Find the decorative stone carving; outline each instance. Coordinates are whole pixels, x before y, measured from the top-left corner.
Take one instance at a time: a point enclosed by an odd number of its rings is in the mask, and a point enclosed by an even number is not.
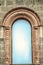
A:
[[[39,36],[38,32],[39,28],[38,27],[40,24],[40,20],[38,16],[35,12],[30,9],[23,7],[19,7],[14,9],[13,9],[5,15],[4,19],[3,20],[3,26],[5,26],[5,32],[4,30],[5,40],[4,38],[5,42],[5,47],[6,59],[8,59],[4,62],[6,62],[6,65],[10,64],[8,65],[12,64],[12,26],[15,20],[18,19],[22,18],[27,20],[31,22],[30,23],[32,27],[32,58],[33,64],[39,64]]]

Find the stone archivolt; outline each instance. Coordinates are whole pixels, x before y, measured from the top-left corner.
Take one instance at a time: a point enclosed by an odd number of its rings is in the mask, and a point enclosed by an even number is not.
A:
[[[4,57],[6,57],[5,64],[8,65],[12,64],[12,50],[11,52],[12,48],[12,26],[15,20],[22,18],[27,20],[31,22],[30,23],[32,27],[32,60],[33,64],[39,64],[39,32],[40,20],[38,16],[35,12],[30,9],[23,7],[19,7],[14,9],[13,9],[6,14],[3,20],[4,31],[4,35],[5,39],[4,37],[5,45],[5,52],[6,56]]]

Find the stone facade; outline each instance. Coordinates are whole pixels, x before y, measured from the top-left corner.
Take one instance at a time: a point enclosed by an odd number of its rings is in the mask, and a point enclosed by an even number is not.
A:
[[[4,62],[4,61],[8,59],[5,58],[5,52],[4,54],[5,50],[4,43],[5,45],[4,41],[5,37],[4,39],[4,32],[3,34],[4,30],[2,26],[3,21],[4,17],[8,11],[9,12],[11,9],[18,7],[25,7],[29,8],[33,10],[39,15],[41,22],[41,26],[39,28],[39,48],[40,52],[39,50],[40,56],[40,65],[43,65],[43,0],[0,0],[0,65],[5,65]]]

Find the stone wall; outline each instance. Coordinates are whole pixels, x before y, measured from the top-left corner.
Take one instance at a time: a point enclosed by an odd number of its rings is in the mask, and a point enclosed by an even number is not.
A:
[[[35,11],[39,16],[41,21],[41,25],[39,30],[40,34],[39,35],[39,39],[40,51],[39,50],[40,54],[40,65],[43,65],[43,0],[0,0],[0,65],[3,65],[4,63],[4,61],[5,57],[4,59],[5,54],[4,53],[4,38],[3,31],[3,27],[1,26],[2,24],[3,19],[6,13],[12,9],[18,7],[22,7],[20,6],[24,7],[27,7]]]

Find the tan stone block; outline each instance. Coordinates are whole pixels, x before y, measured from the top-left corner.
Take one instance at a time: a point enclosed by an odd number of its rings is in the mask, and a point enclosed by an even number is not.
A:
[[[0,0],[0,6],[4,6],[4,1],[6,0]]]
[[[0,20],[0,25],[2,25],[2,17]]]
[[[0,15],[0,19],[1,17],[3,20],[5,13],[4,15],[4,11],[3,14],[1,11]]]
[[[18,5],[23,5],[24,1],[22,0],[15,0],[17,6]]]
[[[1,11],[5,13],[5,14],[12,9],[14,8],[12,6],[8,7],[10,6],[6,7],[1,7]]]
[[[39,41],[40,45],[43,45],[43,37],[40,37]]]
[[[0,38],[3,38],[3,27],[0,27]]]
[[[11,5],[13,5],[13,1],[11,0],[6,0],[6,6]]]
[[[41,25],[43,25],[43,18],[41,18]],[[42,14],[43,14],[43,13],[42,12]]]
[[[40,37],[42,37],[42,27],[40,27]]]
[[[40,65],[43,65],[43,63],[40,63]]]
[[[0,8],[0,13],[1,11],[1,6]]]
[[[43,58],[41,58],[40,61],[40,63],[43,63]]]
[[[43,0],[39,0],[39,4],[43,5],[41,4],[43,4]]]

